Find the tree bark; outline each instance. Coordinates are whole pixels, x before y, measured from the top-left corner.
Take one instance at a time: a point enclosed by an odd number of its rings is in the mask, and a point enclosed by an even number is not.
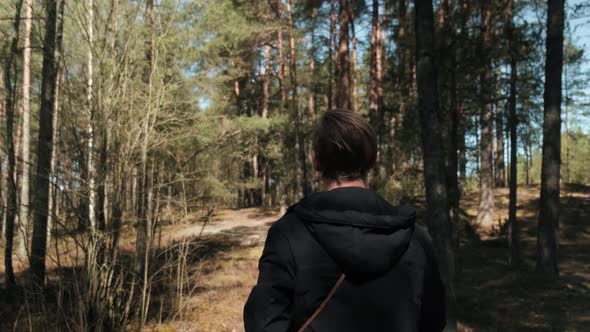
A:
[[[58,133],[59,95],[60,83],[63,79],[64,73],[62,65],[63,43],[63,24],[65,5],[65,0],[60,0],[59,9],[57,19],[56,52],[56,56],[55,60],[57,68],[56,69],[57,73],[55,85],[55,89],[53,123],[53,142],[50,166],[50,185],[48,221],[47,232],[47,244],[50,245],[52,230],[56,229],[58,213],[57,196],[59,190],[58,177],[59,179],[58,172],[56,168],[56,162]]]
[[[305,156],[301,128],[301,115],[299,110],[298,91],[296,60],[296,56],[295,39],[292,12],[291,4],[291,0],[287,0],[287,9],[289,38],[290,60],[290,72],[289,70],[292,92],[292,111],[295,127],[295,134],[296,172],[296,193],[298,198],[302,198],[308,192],[307,183],[307,174],[305,164]]]
[[[96,191],[95,184],[94,149],[94,124],[95,118],[93,100],[93,40],[93,27],[94,15],[93,0],[88,0],[87,17],[87,32],[88,36],[87,63],[86,62],[87,70],[86,95],[87,119],[86,136],[87,134],[86,149],[86,159],[88,195],[88,221],[91,233],[95,232],[97,228],[96,223]]]
[[[561,105],[562,99],[561,90],[562,84],[563,50],[564,10],[564,0],[548,0],[545,77],[542,164],[541,187],[540,208],[538,222],[537,245],[537,261],[536,268],[538,272],[556,277],[559,272],[557,251],[558,247],[558,237],[557,230],[559,226],[560,208],[560,164],[561,142]]]
[[[6,174],[7,191],[6,204],[6,216],[4,229],[5,241],[4,255],[5,275],[5,281],[7,286],[14,286],[16,282],[13,270],[12,257],[15,221],[18,210],[17,203],[16,166],[16,151],[14,139],[15,111],[15,99],[14,82],[16,82],[16,71],[15,60],[18,50],[19,31],[21,17],[20,14],[23,2],[21,0],[16,3],[16,8],[13,29],[14,27],[14,35],[11,44],[11,48],[7,56],[4,60],[3,80],[5,93],[6,133],[6,139],[8,163]]]
[[[335,0],[330,0],[330,24],[328,54],[328,89],[327,93],[328,105],[328,110],[332,110],[335,105],[335,100],[334,85],[334,73],[335,69],[334,62],[334,53],[336,40],[335,36],[336,32],[335,5]]]
[[[448,192],[452,230],[452,237],[454,246],[458,248],[459,241],[458,237],[459,233],[459,209],[460,193],[458,179],[458,137],[459,133],[458,130],[461,113],[460,106],[458,100],[457,85],[457,54],[455,46],[456,39],[453,19],[452,18],[452,11],[447,0],[442,0],[440,5],[438,14],[439,27],[438,36],[442,39],[438,41],[438,57],[444,64],[444,68],[448,66],[449,78],[449,111],[444,113],[449,113],[445,118],[449,126],[443,129],[443,137],[446,138],[446,166]],[[440,88],[444,88],[443,82],[438,82]]]
[[[493,111],[490,85],[493,79],[490,60],[488,57],[491,46],[491,0],[482,0],[482,13],[481,20],[483,37],[481,47],[481,56],[485,57],[483,70],[480,76],[481,92],[482,103],[480,112],[481,144],[480,195],[479,205],[477,219],[477,224],[486,227],[491,227],[494,223],[494,202],[492,158],[493,142]]]
[[[358,91],[359,87],[358,78],[358,63],[357,44],[357,40],[355,26],[355,16],[354,9],[349,5],[349,10],[350,26],[352,38],[352,64],[351,68],[352,84],[352,112],[359,112],[359,100]]]
[[[408,9],[408,0],[399,0],[397,8],[397,17],[398,23],[394,30],[394,35],[396,43],[400,46],[396,48],[396,54],[398,59],[397,70],[397,77],[395,77],[396,87],[399,91],[400,99],[399,101],[400,105],[397,114],[390,112],[390,117],[388,122],[389,127],[383,126],[383,137],[387,134],[389,143],[386,149],[383,149],[384,152],[385,174],[393,174],[394,170],[404,167],[401,162],[400,158],[395,158],[396,152],[401,150],[395,147],[395,135],[397,128],[403,128],[403,124],[404,118],[411,109],[410,105],[413,103],[412,92],[415,87],[415,80],[414,71],[415,67],[414,60],[409,51],[411,32],[410,24],[413,13]],[[383,16],[386,12],[385,5],[388,1],[383,1]],[[381,117],[386,116],[382,107]],[[384,36],[382,36],[382,43],[384,40]]]
[[[310,58],[309,69],[310,72],[309,77],[309,85],[308,114],[309,118],[308,121],[313,121],[316,114],[316,100],[317,96],[316,73],[316,38],[317,9],[313,9],[312,15],[311,26],[310,55],[309,53]],[[320,180],[319,173],[315,172],[311,168],[310,192],[314,192],[320,187]],[[313,164],[312,144],[307,144],[306,148],[307,148],[306,154],[309,161],[309,165]]]
[[[22,118],[21,137],[21,160],[20,183],[20,197],[18,217],[19,221],[19,246],[17,251],[17,255],[21,261],[25,260],[29,254],[28,236],[29,232],[29,203],[30,157],[30,102],[31,76],[30,72],[31,62],[31,52],[30,39],[32,24],[32,12],[33,0],[25,0],[25,15],[23,19],[24,23],[23,46],[23,62],[22,93],[21,114]]]
[[[339,0],[339,42],[337,54],[337,70],[336,93],[335,97],[336,107],[341,110],[351,110],[351,98],[350,94],[351,90],[350,77],[350,67],[351,69],[349,50],[349,27],[350,21],[348,0]]]
[[[33,282],[40,287],[44,284],[45,274],[45,267],[48,213],[49,201],[49,183],[53,136],[53,118],[55,99],[56,80],[58,75],[56,60],[57,0],[46,0],[45,34],[43,52],[43,62],[41,94],[41,103],[39,121],[39,138],[37,146],[37,153],[36,188],[32,245],[31,250],[31,270]]]
[[[508,222],[510,226],[510,262],[512,266],[517,266],[521,263],[520,248],[520,225],[516,217],[517,207],[517,134],[518,120],[516,112],[516,96],[517,70],[514,29],[513,22],[514,0],[509,0],[508,6],[507,25],[507,30],[510,53],[510,68],[511,72],[510,79],[509,110],[510,150],[510,165],[509,188],[509,217]]]
[[[496,147],[494,159],[494,169],[495,187],[502,188],[506,186],[504,151],[505,147],[504,138],[504,110],[500,102],[501,91],[500,78],[501,73],[498,71],[496,75],[496,80],[497,88],[496,86],[495,115],[495,121],[496,127],[495,134],[496,142],[495,147]]]
[[[269,45],[265,45],[264,50],[264,66],[263,87],[263,91],[262,112],[261,117],[264,119],[268,118],[269,108],[269,96],[270,74],[271,50]],[[266,207],[270,206],[270,174],[269,161],[262,157],[263,161],[263,178],[261,198],[262,200],[262,206]]]
[[[136,254],[135,272],[145,284],[147,277],[148,246],[150,231],[150,221],[148,217],[149,211],[149,191],[148,159],[147,153],[148,143],[148,135],[151,107],[152,76],[154,69],[154,49],[155,47],[153,34],[154,24],[153,8],[154,4],[154,0],[147,0],[145,10],[145,25],[148,30],[145,43],[145,59],[146,61],[143,76],[144,83],[148,91],[147,108],[147,113],[143,120],[142,126],[140,154],[140,162],[138,167],[137,196],[137,231]],[[143,322],[145,317],[141,317]],[[145,310],[141,310],[142,314]]]
[[[270,50],[270,46],[265,44],[264,51],[264,65],[263,88],[262,115],[261,113],[262,118],[268,118],[269,110],[269,95],[270,73],[270,63],[271,59]]]
[[[445,157],[442,142],[441,116],[438,101],[436,70],[433,51],[434,43],[434,22],[432,0],[415,0],[415,24],[418,104],[420,115],[424,164],[424,174],[426,193],[428,226],[440,264],[441,277],[446,287],[447,305],[447,331],[456,331],[455,304],[455,294],[453,282],[455,267],[453,247],[451,237],[451,228],[449,216],[449,206],[447,194],[445,174]]]
[[[382,150],[383,140],[383,119],[381,114],[383,106],[382,67],[383,45],[383,34],[380,20],[379,9],[379,0],[373,0],[372,5],[372,26],[370,50],[369,93],[369,119],[373,128],[376,130],[378,143],[378,155],[377,157],[378,165],[375,169],[375,175],[379,174],[382,167],[380,164],[383,156]]]
[[[282,0],[276,0],[276,15],[279,22],[279,27],[277,31],[277,43],[279,62],[279,69],[277,77],[278,77],[281,102],[281,107],[283,112],[287,112],[288,107],[287,102],[287,94],[285,80],[285,75],[286,59],[284,53],[284,45],[283,30],[281,26],[283,14],[282,4]]]
[[[4,168],[5,153],[3,149],[0,149],[0,243],[3,239],[6,213],[6,194],[5,190],[7,185],[7,178],[4,173],[5,169]],[[4,81],[4,77],[3,66],[0,66],[0,124],[5,122],[5,98]],[[5,146],[4,137],[0,136],[0,146]]]

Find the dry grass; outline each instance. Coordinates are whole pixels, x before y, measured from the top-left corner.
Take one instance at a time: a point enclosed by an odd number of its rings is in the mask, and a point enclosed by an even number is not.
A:
[[[523,225],[523,248],[524,264],[518,272],[509,267],[505,221],[507,217],[508,193],[506,189],[496,189],[496,218],[499,224],[492,229],[476,228],[471,223],[477,212],[478,192],[467,193],[462,202],[462,220],[465,225],[458,257],[459,268],[456,283],[460,331],[590,331],[590,186],[565,185],[562,194],[562,216],[560,232],[560,276],[558,280],[548,280],[534,273],[536,226],[536,215],[538,208],[538,186],[519,187],[518,218]],[[193,246],[187,261],[187,286],[181,295],[181,309],[169,307],[172,286],[162,285],[154,287],[148,323],[144,330],[165,332],[180,331],[242,331],[242,309],[248,295],[257,278],[257,265],[268,226],[278,217],[274,211],[244,210],[219,210],[201,234],[202,222],[168,224],[162,228],[162,236],[159,246],[164,250],[184,240]],[[123,237],[122,247],[130,253],[134,250],[133,231],[128,229]],[[0,293],[0,301],[10,304],[10,294]],[[71,265],[80,258],[72,254]],[[74,252],[71,248],[59,247]],[[196,214],[192,220],[199,220]]]

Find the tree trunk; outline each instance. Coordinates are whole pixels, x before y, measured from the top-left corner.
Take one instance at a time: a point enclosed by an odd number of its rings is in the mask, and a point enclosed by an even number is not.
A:
[[[458,249],[459,241],[459,224],[460,220],[459,216],[461,191],[460,191],[458,174],[459,158],[458,152],[459,148],[459,124],[461,116],[461,110],[458,102],[457,89],[457,62],[455,50],[453,29],[452,25],[452,21],[448,18],[446,30],[449,34],[448,36],[453,39],[449,48],[451,59],[451,79],[450,104],[451,112],[449,137],[449,148],[447,152],[448,159],[447,159],[449,198],[451,213],[453,243]]]
[[[262,118],[268,118],[269,108],[269,94],[270,72],[270,63],[271,59],[270,52],[270,46],[265,44],[264,51],[264,65],[263,88],[262,115],[261,113]]]
[[[20,14],[23,2],[22,0],[16,2],[16,8],[14,22],[14,36],[11,42],[11,48],[4,62],[3,79],[5,94],[6,132],[6,141],[8,162],[6,174],[7,189],[6,206],[6,216],[4,229],[5,241],[4,253],[5,275],[5,279],[6,285],[11,286],[16,285],[12,262],[12,257],[14,234],[14,228],[17,211],[16,158],[16,151],[14,139],[15,114],[15,99],[14,82],[16,82],[16,72],[15,59],[17,54],[20,26]]]
[[[564,141],[565,157],[564,168],[565,166],[564,179],[565,183],[570,183],[570,149],[569,140],[570,136],[569,127],[569,92],[568,69],[568,64],[566,59],[564,71],[564,94],[565,92],[564,101],[564,113],[565,111],[564,120]]]
[[[311,25],[310,55],[309,72],[310,70],[309,79],[309,85],[308,114],[309,118],[308,121],[313,121],[316,113],[316,97],[317,99],[316,70],[315,66],[316,64],[315,56],[316,58],[316,39],[317,9],[313,9]],[[311,168],[310,192],[314,192],[319,188],[320,182],[319,173],[315,172]],[[306,148],[307,148],[306,154],[309,161],[309,165],[313,164],[312,144],[307,144]]]
[[[269,45],[265,45],[264,50],[264,66],[263,87],[263,91],[262,112],[261,117],[264,119],[268,118],[269,108],[269,95],[270,73],[271,50]],[[268,161],[263,158],[263,178],[261,198],[262,200],[262,206],[266,207],[270,206],[268,198],[270,197],[270,191],[269,174],[270,170],[268,166]]]
[[[495,116],[496,129],[495,132],[496,142],[495,147],[496,147],[494,159],[494,169],[495,187],[501,188],[506,186],[505,167],[504,152],[505,147],[504,144],[504,110],[500,102],[501,90],[500,77],[501,73],[498,71],[496,77],[497,89],[496,87]]]
[[[6,194],[5,190],[6,186],[6,181],[7,179],[4,173],[4,166],[5,154],[3,149],[0,149],[0,243],[3,239],[6,213],[6,199],[5,201]],[[4,123],[5,113],[5,106],[4,75],[3,68],[4,67],[0,66],[0,124]],[[5,146],[4,137],[0,136],[0,146]]]
[[[149,215],[149,201],[148,184],[149,180],[148,169],[148,158],[147,154],[148,142],[148,135],[151,107],[152,76],[154,69],[154,50],[155,46],[153,37],[154,21],[153,10],[154,0],[147,0],[145,10],[145,25],[148,30],[145,43],[145,52],[146,62],[143,75],[143,80],[148,92],[147,105],[147,113],[143,120],[142,126],[140,154],[140,163],[138,167],[137,196],[137,231],[135,272],[144,283],[147,282],[147,272],[148,250],[150,224]],[[145,317],[142,317],[140,321],[144,322]],[[140,313],[144,314],[143,307]]]
[[[56,58],[57,0],[46,0],[45,37],[43,51],[43,62],[41,96],[41,103],[39,119],[39,138],[37,146],[37,152],[36,189],[33,224],[33,234],[31,252],[31,270],[33,282],[40,287],[44,284],[46,249],[49,194],[49,185],[53,136],[53,119],[56,83],[58,75]]]
[[[380,20],[379,9],[379,0],[373,0],[372,5],[372,26],[370,50],[369,91],[369,119],[373,128],[376,130],[378,143],[378,154],[377,158],[378,164],[375,168],[375,175],[379,174],[382,168],[380,164],[383,156],[382,150],[383,140],[383,120],[381,115],[383,104],[382,69],[383,43],[383,34]]]
[[[510,226],[510,262],[512,266],[517,266],[521,263],[520,250],[520,225],[516,217],[517,207],[517,132],[518,120],[516,112],[516,97],[517,69],[514,34],[513,20],[514,0],[509,0],[508,7],[507,23],[508,41],[510,45],[510,68],[511,72],[510,79],[509,110],[510,148],[510,165],[509,188],[509,217],[508,222]]]
[[[352,83],[352,112],[359,112],[359,100],[358,91],[359,87],[358,80],[358,68],[357,41],[355,27],[355,16],[354,9],[349,5],[349,10],[350,26],[352,38],[352,65],[351,69]]]
[[[57,73],[55,85],[55,89],[53,122],[53,144],[51,153],[50,172],[50,180],[49,207],[47,233],[47,244],[50,244],[52,230],[56,230],[57,218],[58,214],[57,195],[59,190],[58,177],[59,179],[58,172],[56,168],[58,132],[59,95],[60,83],[63,79],[64,73],[62,65],[63,43],[63,22],[65,6],[65,0],[61,0],[59,5],[56,41],[56,56],[55,60],[57,68],[56,69]]]
[[[19,224],[19,246],[17,251],[17,255],[22,262],[29,256],[28,236],[29,232],[29,196],[30,188],[29,190],[30,148],[30,102],[31,76],[30,72],[31,62],[31,52],[30,39],[32,24],[32,12],[33,0],[25,0],[24,32],[23,37],[23,66],[22,89],[22,95],[21,114],[22,118],[21,137],[21,166],[20,177],[19,210],[18,214]]]
[[[333,87],[334,79],[334,72],[335,68],[334,63],[334,53],[336,40],[335,35],[336,31],[335,6],[335,0],[330,0],[330,24],[328,54],[328,89],[327,93],[328,105],[328,110],[332,110],[335,106],[335,102],[334,85]]]
[[[282,4],[281,0],[276,0],[276,15],[279,22],[279,27],[277,31],[277,43],[279,62],[279,70],[278,74],[279,86],[281,102],[281,108],[283,112],[287,112],[288,107],[287,102],[287,96],[285,80],[285,73],[286,59],[284,53],[284,46],[283,31],[280,24],[282,20],[283,14]]]
[[[545,75],[544,108],[543,135],[543,146],[540,207],[538,222],[537,245],[537,261],[536,268],[538,272],[553,276],[557,276],[559,272],[557,251],[558,247],[558,237],[557,230],[559,226],[560,208],[560,164],[561,142],[561,108],[562,97],[561,92],[562,80],[564,13],[564,0],[548,0],[548,6]]]
[[[93,102],[93,29],[94,14],[93,5],[93,0],[88,0],[87,17],[87,30],[88,38],[87,61],[87,84],[86,88],[87,124],[86,131],[87,139],[86,143],[87,147],[86,165],[88,193],[88,221],[91,233],[96,232],[96,195],[95,180],[94,157],[94,124],[95,118]]]
[[[350,21],[348,0],[339,0],[339,42],[337,54],[337,70],[336,93],[335,97],[336,107],[341,110],[351,110],[351,98],[350,94],[351,90],[350,79],[350,68],[349,43],[349,27]]]
[[[527,114],[526,130],[524,140],[525,138],[524,155],[524,173],[525,181],[524,183],[528,186],[531,182],[530,178],[531,153],[530,155],[531,147],[531,117]]]
[[[459,118],[457,123],[458,137],[458,147],[457,145],[459,155],[458,159],[459,179],[459,191],[460,195],[465,192],[467,183],[467,156],[466,141],[465,143],[467,121],[465,113],[465,97],[461,94],[459,98],[458,113]],[[461,49],[466,46],[463,45],[468,39],[467,23],[470,13],[469,0],[462,0],[459,2],[460,10],[460,28],[459,37],[455,46],[456,49],[459,54],[458,57],[457,64],[461,64],[468,58],[463,54],[467,53]],[[460,79],[467,82],[470,82],[470,73],[464,74],[465,72],[460,70],[461,67],[456,67],[456,73],[461,73]]]
[[[295,130],[296,176],[296,192],[297,198],[301,198],[308,193],[307,182],[307,174],[305,164],[305,150],[303,144],[301,126],[301,116],[299,111],[297,74],[296,61],[296,54],[294,28],[293,21],[291,4],[291,0],[287,0],[287,8],[288,22],[289,38],[290,60],[290,72],[289,70],[292,92],[292,108]]]
[[[433,50],[434,44],[433,39],[434,35],[433,8],[431,0],[415,0],[415,22],[418,105],[420,113],[424,164],[424,174],[426,193],[428,226],[440,264],[441,277],[446,287],[447,303],[447,331],[456,331],[455,304],[455,293],[453,283],[455,267],[449,215],[449,207],[446,187],[445,172],[445,160],[442,142],[441,116],[438,104],[437,84]]]
[[[395,169],[403,168],[400,158],[395,158],[396,153],[395,142],[395,133],[397,128],[403,128],[403,119],[411,109],[410,105],[414,102],[412,96],[411,90],[415,89],[414,62],[414,58],[409,52],[409,45],[411,33],[411,29],[409,23],[413,14],[408,8],[408,0],[399,0],[397,8],[397,17],[398,23],[394,30],[394,35],[396,43],[401,46],[396,48],[396,54],[398,59],[397,70],[397,76],[395,79],[396,87],[399,91],[400,97],[399,101],[400,105],[397,114],[390,112],[389,127],[383,127],[383,135],[389,134],[387,149],[383,149],[386,154],[387,158],[383,157],[385,165],[386,175],[392,175]],[[385,5],[388,1],[383,1],[383,15],[386,15]],[[382,108],[380,117],[384,117],[384,112]],[[384,36],[382,36],[382,43],[384,43]],[[398,147],[397,151],[401,151]]]
[[[492,160],[493,140],[493,111],[490,85],[493,79],[490,60],[488,57],[491,46],[491,0],[483,0],[482,5],[482,22],[483,35],[481,49],[481,56],[486,57],[483,70],[480,76],[481,92],[482,104],[480,113],[481,143],[480,198],[477,219],[477,224],[486,227],[491,227],[494,223],[494,201]]]

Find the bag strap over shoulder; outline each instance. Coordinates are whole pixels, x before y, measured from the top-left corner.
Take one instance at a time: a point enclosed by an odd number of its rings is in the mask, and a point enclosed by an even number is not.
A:
[[[327,296],[324,300],[312,315],[302,326],[297,332],[301,332],[305,331],[321,312],[328,303],[332,298],[337,290],[341,285],[345,278],[345,274],[341,274],[340,278],[337,281]]]

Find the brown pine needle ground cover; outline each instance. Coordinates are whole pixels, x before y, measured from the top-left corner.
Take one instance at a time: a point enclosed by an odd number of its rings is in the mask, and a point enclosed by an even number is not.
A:
[[[560,277],[557,281],[545,280],[534,273],[537,215],[539,186],[519,187],[518,218],[523,224],[523,265],[519,272],[510,268],[508,262],[508,240],[506,232],[508,189],[496,189],[496,217],[499,225],[486,229],[469,225],[476,215],[478,194],[474,192],[467,193],[462,202],[462,216],[461,247],[458,254],[458,268],[456,283],[460,331],[590,331],[590,186],[564,185],[562,195],[562,213],[560,229]],[[187,262],[187,285],[180,296],[171,295],[171,287],[154,287],[152,294],[151,315],[145,331],[242,331],[242,307],[257,277],[257,264],[268,228],[279,215],[254,209],[219,211],[201,233],[203,223],[176,224],[163,227],[161,246],[185,242],[197,248]],[[133,251],[132,233],[128,233],[124,248]],[[9,299],[0,291],[1,306],[10,305]],[[181,309],[170,310],[169,301],[173,301]],[[15,319],[4,316],[15,312],[1,310],[2,318]],[[422,203],[417,201],[420,211]]]

